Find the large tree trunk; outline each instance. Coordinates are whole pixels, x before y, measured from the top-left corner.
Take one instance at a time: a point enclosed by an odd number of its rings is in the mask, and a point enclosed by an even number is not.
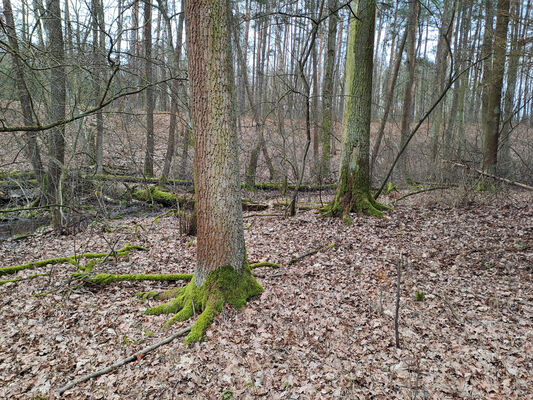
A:
[[[46,8],[47,12],[46,24],[48,36],[48,44],[50,56],[50,116],[51,121],[61,121],[65,119],[66,85],[64,57],[64,46],[61,22],[61,17],[60,4],[59,0],[48,0]],[[49,138],[50,140],[50,159],[48,169],[48,185],[49,203],[54,204],[52,222],[54,228],[60,230],[64,224],[62,211],[63,197],[62,191],[63,187],[62,182],[62,176],[65,153],[64,125],[59,125],[51,130]]]
[[[221,311],[226,302],[241,308],[249,298],[260,293],[262,288],[251,274],[246,257],[243,227],[238,158],[237,132],[233,91],[234,79],[232,62],[230,18],[231,14],[229,0],[190,0],[185,3],[186,37],[189,71],[192,117],[195,133],[195,158],[194,163],[197,222],[197,262],[194,279],[171,304],[154,307],[149,313],[173,312],[182,309],[173,319],[183,320],[193,316],[195,309],[202,312],[187,338],[186,342],[201,340],[207,327],[217,313]]]
[[[497,19],[494,38],[494,58],[492,68],[489,97],[488,97],[486,121],[484,134],[485,138],[485,142],[483,154],[483,170],[492,174],[496,174],[499,131],[501,111],[501,102],[503,82],[505,66],[509,12],[510,0],[499,0],[497,7]]]
[[[373,52],[376,4],[375,0],[361,0],[358,7],[357,18],[351,19],[348,43],[346,65],[346,101],[344,119],[344,129],[339,177],[335,199],[323,211],[324,215],[337,216],[344,216],[350,212],[363,212],[378,216],[382,216],[382,211],[385,207],[375,202],[370,192],[370,177],[369,158],[372,91]],[[354,155],[356,143],[359,147]]]

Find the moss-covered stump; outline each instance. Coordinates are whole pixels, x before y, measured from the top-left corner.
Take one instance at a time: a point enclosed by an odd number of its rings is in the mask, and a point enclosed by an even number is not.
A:
[[[264,290],[252,275],[250,266],[246,263],[243,267],[243,271],[240,275],[232,266],[223,266],[210,273],[202,286],[196,286],[193,278],[190,283],[177,292],[175,298],[166,303],[149,308],[145,313],[151,315],[176,314],[165,323],[166,327],[177,321],[184,321],[194,316],[197,311],[201,313],[184,342],[189,343],[202,340],[206,330],[212,322],[215,315],[221,312],[226,302],[236,308],[242,308],[250,298],[260,294]]]
[[[145,250],[143,247],[134,245],[127,244],[125,247],[114,252],[104,253],[86,253],[64,257],[51,258],[18,265],[0,268],[0,276],[11,274],[28,269],[33,269],[50,265],[61,264],[68,263],[80,268],[79,262],[83,259],[90,260],[89,263],[81,268],[85,272],[89,272],[97,261],[109,257],[116,256],[118,257],[128,255],[132,249]]]

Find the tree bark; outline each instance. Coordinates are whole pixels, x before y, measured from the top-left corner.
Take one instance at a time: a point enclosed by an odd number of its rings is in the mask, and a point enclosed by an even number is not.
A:
[[[401,124],[401,135],[400,148],[402,148],[406,142],[409,135],[410,125],[412,117],[413,103],[413,99],[415,80],[416,54],[416,33],[418,24],[419,4],[418,0],[410,2],[407,24],[408,33],[406,47],[407,60],[406,60],[408,76],[405,88],[403,107],[403,112]],[[408,153],[406,150],[401,157],[399,162],[400,172],[404,180],[409,179],[409,173],[408,166],[409,162],[408,157]]]
[[[378,216],[382,216],[382,211],[385,207],[375,202],[370,192],[370,166],[369,159],[372,94],[373,55],[376,4],[375,0],[360,0],[357,13],[358,18],[351,19],[348,43],[346,65],[346,101],[344,119],[345,123],[343,137],[339,178],[335,199],[322,211],[325,215],[336,216],[345,216],[350,212],[366,213]]]
[[[487,105],[487,112],[484,136],[485,136],[485,142],[483,156],[483,171],[490,173],[496,174],[498,146],[500,120],[501,112],[501,102],[503,82],[505,66],[509,12],[510,0],[498,0],[497,11],[497,19],[494,38],[494,55],[492,69],[490,89]]]
[[[62,29],[61,24],[60,0],[47,0],[46,12],[47,12],[46,24],[48,36],[48,43],[50,58],[50,116],[52,121],[60,121],[65,119],[66,85],[64,58],[64,46]],[[64,222],[62,213],[63,195],[62,174],[65,155],[65,142],[64,133],[65,129],[64,125],[59,125],[52,129],[49,136],[50,144],[50,159],[48,169],[48,184],[49,204],[53,204],[58,205],[53,207],[52,223],[55,229],[61,230]]]
[[[154,177],[154,122],[153,118],[154,108],[154,90],[152,86],[148,86],[146,89],[146,148],[144,166],[144,173],[146,177]],[[144,30],[143,34],[144,50],[145,80],[147,85],[151,85],[153,81],[152,52],[152,9],[151,2],[148,0],[144,0]]]
[[[10,45],[13,51],[12,58],[15,71],[17,91],[23,115],[24,123],[27,126],[33,126],[35,113],[31,96],[27,86],[23,65],[20,60],[21,56],[17,38],[11,4],[10,0],[3,0],[4,12],[6,23],[6,31]],[[33,170],[40,185],[43,184],[44,171],[37,139],[37,132],[25,132],[26,150],[26,154],[32,165]]]

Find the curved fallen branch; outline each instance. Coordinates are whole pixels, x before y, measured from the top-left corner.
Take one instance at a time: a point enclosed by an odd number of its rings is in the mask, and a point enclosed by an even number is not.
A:
[[[72,256],[52,258],[28,263],[24,264],[0,268],[0,276],[15,273],[22,270],[42,267],[47,265],[51,265],[69,263],[77,267],[79,260],[84,259],[92,260],[99,259],[104,259],[114,255],[118,256],[127,255],[132,249],[142,250],[146,249],[140,246],[127,244],[125,247],[119,250],[106,253],[86,253]]]
[[[523,183],[514,181],[501,177],[495,175],[475,168],[469,166],[469,165],[457,162],[451,161],[446,161],[454,165],[463,168],[472,170],[480,175],[484,176],[515,186],[531,191],[533,191],[533,187]]]
[[[454,185],[448,185],[446,186],[439,186],[422,189],[417,191],[408,193],[404,195],[393,201],[394,204],[398,202],[399,201],[411,196],[427,192],[438,190],[442,190],[452,188],[456,186]]]
[[[274,263],[270,262],[257,262],[259,263],[250,264],[250,269],[254,269],[262,267],[268,267],[276,269],[280,268],[279,264]]]
[[[330,244],[308,252],[300,256],[293,258],[289,261],[287,265],[291,265],[304,258],[332,248],[335,244],[335,242],[334,242]]]
[[[110,366],[85,375],[72,381],[66,385],[54,391],[57,396],[61,396],[66,391],[85,381],[108,373],[130,362],[141,359],[147,353],[165,344],[169,343],[175,339],[189,332],[193,326],[191,325],[156,343],[146,347],[126,358],[118,361]]]
[[[193,274],[120,274],[100,273],[86,280],[89,282],[103,285],[108,284],[115,282],[126,281],[176,281],[180,280],[189,281],[193,278]]]

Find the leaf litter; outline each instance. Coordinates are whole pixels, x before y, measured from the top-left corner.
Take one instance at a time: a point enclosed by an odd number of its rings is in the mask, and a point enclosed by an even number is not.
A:
[[[280,263],[283,268],[254,270],[266,291],[240,311],[227,306],[210,327],[204,342],[186,346],[178,339],[109,374],[95,378],[63,393],[63,399],[219,399],[229,395],[236,399],[360,399],[451,398],[516,399],[533,398],[533,211],[531,195],[517,191],[479,196],[460,206],[446,197],[454,194],[418,196],[399,205],[382,219],[353,215],[354,225],[347,226],[337,219],[324,219],[309,210],[287,220],[279,216],[251,216],[244,221],[249,262],[268,261]],[[154,300],[143,303],[133,296],[136,292],[166,289],[176,284],[163,282],[122,282],[100,287],[67,284],[74,266],[64,264],[38,269],[50,275],[0,286],[0,399],[56,398],[52,391],[83,375],[105,367],[167,336],[189,322],[162,329],[167,316],[147,316],[142,313]],[[3,266],[86,252],[106,252],[130,242],[147,248],[146,252],[134,251],[125,259],[109,259],[94,270],[116,273],[159,273],[194,272],[195,250],[190,237],[180,236],[176,219],[171,214],[153,224],[153,217],[138,217],[106,222],[107,227],[138,226],[143,229],[107,231],[98,223],[75,235],[60,237],[46,231],[24,240],[0,242],[0,256]],[[394,307],[396,288],[396,264],[402,259],[402,275],[399,323],[400,349],[394,346]],[[325,249],[289,265],[290,260],[320,247]],[[37,271],[21,271],[16,277],[29,276]],[[417,301],[416,292],[424,293],[423,301]]]

